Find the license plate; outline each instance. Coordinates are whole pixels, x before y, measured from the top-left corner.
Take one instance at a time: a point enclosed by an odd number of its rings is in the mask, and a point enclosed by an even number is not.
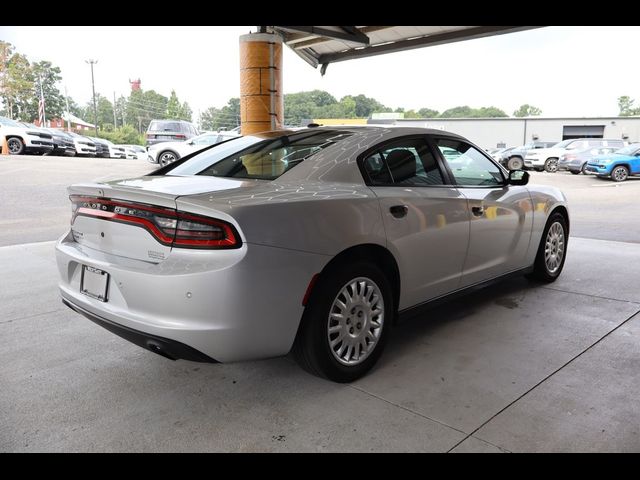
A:
[[[103,302],[107,302],[109,275],[107,272],[101,270],[87,265],[83,265],[82,270],[80,288],[81,293]]]

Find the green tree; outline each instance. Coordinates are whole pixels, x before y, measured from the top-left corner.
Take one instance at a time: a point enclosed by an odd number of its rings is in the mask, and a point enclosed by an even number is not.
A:
[[[9,59],[6,65],[6,76],[2,98],[9,116],[24,121],[31,121],[33,118],[29,118],[28,107],[34,96],[34,83],[30,64],[26,57],[18,53],[14,53]]]
[[[440,118],[469,118],[473,115],[473,110],[471,107],[464,105],[466,106],[460,106],[451,108],[444,111],[440,114]]]
[[[140,90],[136,90],[131,92],[127,102],[125,117],[126,123],[135,127],[140,132],[145,132],[152,119],[163,119],[167,117],[167,110],[168,98],[152,90],[146,91]]]
[[[373,98],[367,97],[362,94],[353,97],[356,103],[355,113],[357,118],[366,118],[370,117],[372,113],[387,112],[391,111],[391,109],[385,106]]]
[[[9,110],[9,106],[7,103],[8,96],[7,91],[9,79],[9,75],[8,71],[9,67],[9,62],[14,53],[14,49],[13,44],[0,40],[0,99],[2,99],[4,107],[2,113],[7,116],[11,116]]]
[[[514,117],[520,117],[537,116],[541,115],[542,111],[538,108],[534,106],[527,104],[522,104],[513,114]]]
[[[34,94],[27,107],[26,116],[33,120],[38,119],[39,115],[39,103],[42,85],[42,91],[45,101],[45,113],[47,119],[60,118],[66,109],[65,100],[64,95],[59,91],[58,83],[62,80],[60,68],[47,61],[40,61],[31,65],[31,74],[34,84]]]
[[[435,110],[428,108],[421,108],[417,112],[421,119],[422,118],[434,118],[438,116],[439,112]]]
[[[132,125],[125,125],[108,132],[106,131],[99,131],[98,137],[103,138],[111,141],[116,144],[129,144],[144,145],[144,136],[138,133]]]
[[[167,118],[174,119],[180,119],[181,109],[181,105],[176,94],[175,90],[171,90],[171,93],[167,105]]]
[[[192,115],[193,113],[191,108],[187,102],[186,101],[182,103],[180,110],[180,119],[188,121],[192,121]]]
[[[230,130],[240,125],[240,99],[236,97],[230,99],[226,105],[220,109],[215,107],[210,107],[203,111],[200,116],[200,128],[203,130],[210,130],[217,131],[223,129]]]
[[[488,118],[505,117],[509,116],[502,110],[496,107],[491,106],[489,107],[482,107],[474,110],[473,114],[475,117]]]
[[[205,110],[201,112],[199,121],[201,130],[217,130],[216,127],[217,123],[220,113],[220,109],[214,107],[210,107]]]
[[[618,98],[619,116],[631,116],[640,114],[640,108],[633,108],[635,100],[628,96],[620,96]]]
[[[404,117],[405,119],[414,118],[423,118],[414,110],[412,109],[404,112]]]

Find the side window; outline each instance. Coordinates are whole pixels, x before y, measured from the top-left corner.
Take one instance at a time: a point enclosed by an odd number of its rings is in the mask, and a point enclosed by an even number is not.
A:
[[[375,184],[419,186],[444,185],[443,178],[436,161],[428,146],[424,140],[419,138],[412,138],[399,140],[385,145],[379,150],[364,160],[364,168],[368,175],[371,182]]]
[[[436,143],[452,173],[457,183],[464,186],[496,186],[504,184],[504,178],[498,166],[485,157],[480,151],[462,141],[447,139],[437,139]]]

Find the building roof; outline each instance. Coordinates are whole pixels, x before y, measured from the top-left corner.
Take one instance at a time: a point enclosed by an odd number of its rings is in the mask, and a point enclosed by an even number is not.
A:
[[[271,26],[270,28],[282,36],[286,45],[302,58],[314,67],[322,65],[321,74],[325,72],[327,65],[334,62],[430,46],[530,29],[540,27],[530,26]]]
[[[63,115],[63,119],[71,123],[74,123],[79,125],[86,126],[91,128],[95,128],[95,125],[87,122],[74,115],[69,112],[65,112]]]

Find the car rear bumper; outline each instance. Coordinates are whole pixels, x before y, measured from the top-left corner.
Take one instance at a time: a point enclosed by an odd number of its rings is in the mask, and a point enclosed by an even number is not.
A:
[[[176,341],[132,329],[105,319],[63,298],[62,302],[71,309],[83,315],[90,320],[117,335],[135,344],[160,355],[173,360],[183,359],[193,361],[211,363],[217,363],[216,360],[186,345]]]
[[[212,359],[223,362],[273,357],[287,354],[292,346],[303,311],[302,300],[312,276],[322,270],[329,257],[321,255],[245,243],[240,249],[211,251],[174,249],[166,260],[158,264],[116,256],[94,250],[75,242],[70,232],[60,239],[55,249],[60,277],[59,288],[62,300],[84,315],[91,315],[128,331],[132,330],[143,337],[137,344],[147,348],[159,339],[185,345]],[[80,286],[83,264],[109,273],[108,301],[104,302],[80,293]],[[170,348],[163,344],[157,344],[161,348]]]

